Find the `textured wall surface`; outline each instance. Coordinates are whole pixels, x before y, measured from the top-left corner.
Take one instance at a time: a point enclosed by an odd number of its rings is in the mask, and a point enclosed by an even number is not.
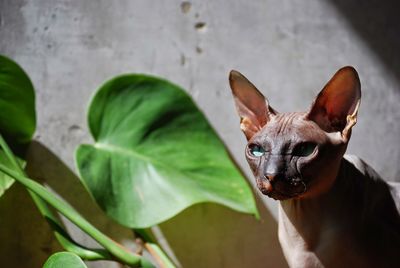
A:
[[[180,85],[188,91],[208,118],[253,183],[243,155],[245,140],[240,130],[227,81],[228,70],[236,69],[245,74],[268,98],[273,107],[279,111],[302,110],[308,108],[314,97],[337,69],[345,65],[352,65],[359,71],[363,94],[359,117],[348,151],[361,157],[369,163],[387,180],[399,180],[400,94],[400,28],[397,19],[398,4],[394,1],[359,1],[353,0],[327,1],[264,0],[248,1],[240,0],[194,1],[182,5],[182,1],[136,1],[0,0],[0,53],[10,56],[20,63],[31,77],[37,92],[38,129],[30,153],[31,160],[30,173],[44,181],[105,232],[123,242],[132,236],[130,231],[113,223],[92,203],[74,174],[73,153],[78,144],[92,140],[87,131],[85,111],[91,95],[106,79],[122,73],[139,72],[162,76]],[[261,222],[216,205],[198,205],[185,211],[160,227],[164,243],[171,247],[182,267],[286,267],[277,239],[275,216],[277,203],[259,195],[258,202],[262,217]],[[45,222],[41,220],[29,198],[21,188],[14,186],[0,201],[0,257],[11,267],[39,267],[49,253],[59,249]],[[69,229],[79,241],[88,244],[94,243],[69,224]],[[92,263],[90,267],[111,267],[109,263]]]

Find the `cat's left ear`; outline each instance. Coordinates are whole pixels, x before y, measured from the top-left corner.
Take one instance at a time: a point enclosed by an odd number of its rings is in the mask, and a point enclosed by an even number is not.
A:
[[[348,66],[339,69],[318,95],[306,117],[315,122],[326,132],[341,132],[342,137],[346,142],[350,138],[351,132],[351,128],[355,125],[357,118],[357,114],[361,98],[361,90],[360,81],[357,72],[353,67]]]

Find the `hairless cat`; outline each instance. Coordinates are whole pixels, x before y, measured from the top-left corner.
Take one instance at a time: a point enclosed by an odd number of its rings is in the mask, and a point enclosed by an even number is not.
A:
[[[257,186],[262,193],[279,201],[279,212],[278,235],[285,257],[290,267],[400,267],[400,243],[399,184],[388,184],[367,164],[355,156],[344,156],[351,134],[351,129],[355,125],[361,97],[361,89],[358,75],[353,67],[344,67],[338,71],[320,92],[309,110],[305,112],[279,113],[270,106],[267,100],[253,84],[237,71],[231,71],[229,79],[237,110],[240,117],[240,126],[248,141],[245,152],[245,156],[256,179]]]

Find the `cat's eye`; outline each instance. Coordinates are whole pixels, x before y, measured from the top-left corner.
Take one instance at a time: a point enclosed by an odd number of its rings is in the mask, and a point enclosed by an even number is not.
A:
[[[250,146],[249,144],[249,150],[252,155],[256,157],[260,157],[264,155],[265,154],[265,150],[259,145],[255,144],[251,144]]]
[[[317,144],[309,142],[304,142],[306,143],[302,143],[295,147],[295,148],[293,151],[293,155],[304,157],[311,155],[314,151],[317,145]]]

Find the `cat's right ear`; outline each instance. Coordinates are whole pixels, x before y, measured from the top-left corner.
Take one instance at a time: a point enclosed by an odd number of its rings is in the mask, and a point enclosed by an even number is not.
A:
[[[346,141],[348,141],[351,135],[351,129],[355,124],[357,120],[357,113],[359,108],[361,96],[361,90],[360,81],[357,72],[353,67],[348,66],[339,69],[318,95],[306,117],[319,125],[325,132],[340,132],[342,137]]]
[[[229,79],[230,85],[234,98],[237,111],[240,117],[240,126],[245,135],[248,140],[264,126],[276,112],[270,107],[267,100],[259,90],[245,77],[237,71],[233,70],[230,72]]]

